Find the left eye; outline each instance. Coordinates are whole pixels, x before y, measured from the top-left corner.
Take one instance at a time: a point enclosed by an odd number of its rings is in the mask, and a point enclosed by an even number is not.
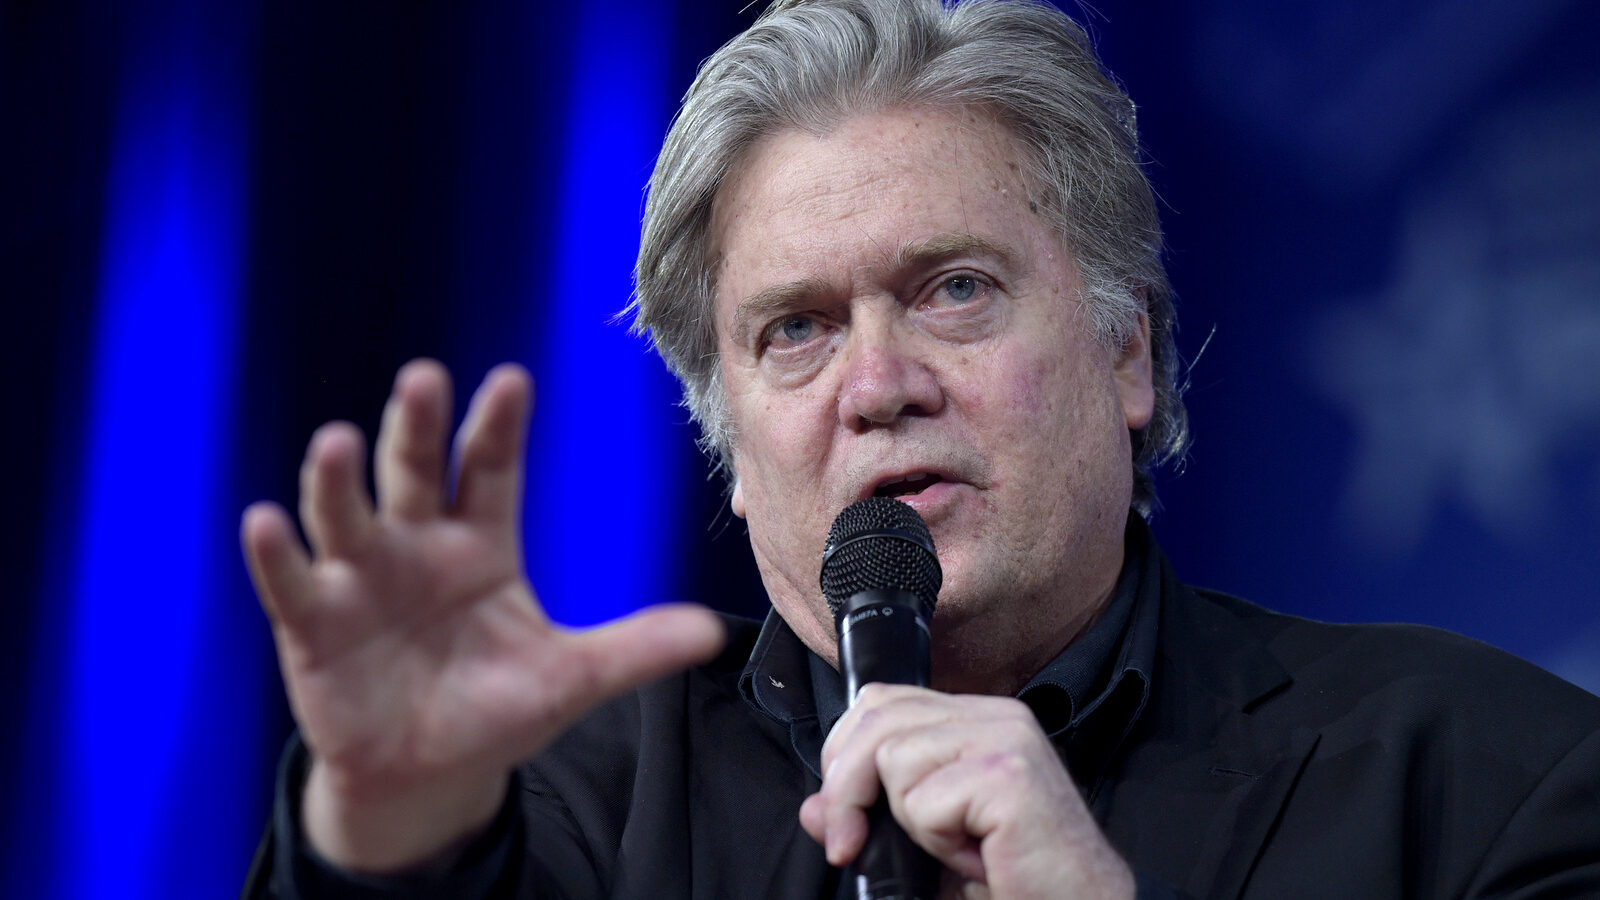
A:
[[[978,297],[986,286],[977,276],[970,274],[957,274],[946,279],[937,286],[933,303],[940,304],[962,305]]]
[[[975,278],[963,275],[954,277],[944,284],[946,294],[952,299],[958,302],[965,302],[977,294],[978,284]]]

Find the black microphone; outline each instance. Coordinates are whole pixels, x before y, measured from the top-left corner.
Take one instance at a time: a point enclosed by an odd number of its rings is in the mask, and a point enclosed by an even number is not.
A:
[[[841,512],[831,527],[824,551],[820,579],[823,593],[836,620],[840,666],[851,707],[862,685],[872,682],[928,686],[930,682],[930,623],[942,574],[928,528],[914,508],[895,500],[875,496],[856,502]],[[869,834],[859,855],[845,873],[851,896],[861,900],[936,900],[941,876],[941,865],[912,841],[893,818],[882,794],[869,813]]]

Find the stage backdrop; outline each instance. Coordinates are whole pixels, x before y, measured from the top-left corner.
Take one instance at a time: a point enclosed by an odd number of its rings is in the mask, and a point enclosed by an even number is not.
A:
[[[8,784],[0,894],[19,897],[216,897],[235,891],[266,815],[275,756],[290,727],[265,625],[246,582],[235,541],[239,510],[258,497],[293,503],[298,457],[317,422],[348,417],[371,433],[395,367],[418,354],[444,359],[464,396],[495,361],[520,360],[539,378],[526,525],[531,577],[555,617],[581,625],[670,597],[760,616],[765,606],[739,521],[729,517],[662,366],[611,317],[627,304],[643,187],[657,142],[698,61],[756,14],[730,2],[630,0],[583,4],[85,3],[66,1],[0,7],[0,114],[7,134],[4,209],[8,485],[14,521],[5,545],[9,616],[0,657],[11,721],[1,763]],[[1319,619],[1424,621],[1503,646],[1593,690],[1600,682],[1600,159],[1600,21],[1588,0],[1314,0],[1104,0],[1074,11],[1100,36],[1104,55],[1136,98],[1168,229],[1196,444],[1184,473],[1164,479],[1156,532],[1186,579]]]

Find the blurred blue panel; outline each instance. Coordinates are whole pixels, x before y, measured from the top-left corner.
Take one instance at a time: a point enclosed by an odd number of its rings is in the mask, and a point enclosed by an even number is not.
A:
[[[123,29],[124,56],[108,181],[98,315],[95,328],[76,534],[59,538],[74,548],[70,590],[40,601],[42,632],[62,636],[61,653],[42,658],[34,688],[60,709],[59,734],[34,732],[31,741],[60,741],[53,756],[55,821],[49,869],[42,858],[29,886],[10,895],[103,898],[223,896],[237,889],[260,813],[226,792],[257,777],[262,665],[230,649],[245,599],[238,596],[228,458],[241,263],[247,90],[240,76],[243,8],[192,3],[145,9]]]
[[[648,347],[610,319],[628,303],[645,184],[668,121],[671,99],[667,92],[672,5],[653,2],[584,5],[580,17],[567,123],[552,132],[567,135],[567,157],[554,270],[531,282],[527,302],[534,306],[537,389],[527,522],[531,578],[551,616],[570,625],[607,620],[649,603],[672,599],[675,525],[681,518],[675,480],[684,437],[671,424],[686,415],[675,408],[677,388]]]

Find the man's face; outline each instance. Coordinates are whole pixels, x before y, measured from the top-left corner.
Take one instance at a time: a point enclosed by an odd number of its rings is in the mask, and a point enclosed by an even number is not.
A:
[[[945,576],[935,616],[935,680],[948,690],[980,690],[1007,665],[1028,678],[1093,618],[1115,584],[1131,490],[1128,429],[1144,426],[1153,406],[1145,330],[1126,349],[1104,348],[1090,334],[1074,261],[1030,197],[1008,132],[984,115],[893,110],[849,119],[821,138],[790,129],[755,144],[723,186],[713,211],[713,239],[719,255],[717,325],[722,370],[733,418],[734,512],[747,519],[756,559],[776,609],[814,651],[835,662],[833,621],[817,586],[821,552],[831,521],[848,504],[876,493],[898,496],[918,510],[931,528]]]

